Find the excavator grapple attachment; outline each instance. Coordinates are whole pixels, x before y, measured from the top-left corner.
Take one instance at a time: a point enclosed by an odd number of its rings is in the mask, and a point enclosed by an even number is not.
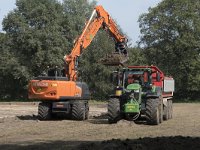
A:
[[[115,53],[107,54],[104,58],[100,59],[100,63],[104,64],[102,65],[113,66],[117,66],[122,65],[122,67],[127,60],[128,60],[128,56],[118,52],[113,52]]]

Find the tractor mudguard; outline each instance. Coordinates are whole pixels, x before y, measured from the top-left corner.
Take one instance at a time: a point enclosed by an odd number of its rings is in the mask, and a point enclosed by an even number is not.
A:
[[[151,93],[147,93],[146,97],[149,98],[158,98],[162,95],[162,91],[161,87],[156,87],[154,92],[153,90]]]
[[[146,96],[146,98],[159,98],[160,95],[159,95],[155,93],[148,93]]]

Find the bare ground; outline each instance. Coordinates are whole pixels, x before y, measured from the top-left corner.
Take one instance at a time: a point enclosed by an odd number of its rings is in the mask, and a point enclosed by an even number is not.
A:
[[[177,149],[191,149],[200,150],[200,104],[174,104],[174,114],[173,119],[164,122],[157,126],[150,126],[145,124],[145,122],[140,122],[136,123],[123,120],[120,121],[116,124],[111,125],[107,123],[106,114],[106,105],[90,105],[90,116],[88,121],[82,121],[62,120],[64,119],[49,121],[37,121],[37,102],[30,105],[24,104],[9,104],[5,103],[0,105],[0,149],[5,149],[9,150],[16,149],[82,149],[86,150],[89,149],[120,149],[129,150],[134,149],[138,150],[155,149],[162,149],[166,150]]]

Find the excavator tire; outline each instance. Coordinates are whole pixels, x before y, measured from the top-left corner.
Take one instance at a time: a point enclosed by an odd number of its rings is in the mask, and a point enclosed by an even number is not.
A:
[[[72,105],[72,112],[71,116],[73,120],[77,120],[81,121],[86,119],[86,108],[84,107],[86,107],[84,102],[78,101],[76,103],[75,101]]]
[[[151,125],[158,125],[160,123],[160,119],[159,104],[159,98],[149,98],[148,100],[147,98],[146,105],[146,113],[147,123]]]
[[[108,102],[108,122],[111,124],[116,123],[121,119],[120,108],[120,100],[117,98],[110,98]]]
[[[38,119],[42,121],[43,120],[47,120],[51,119],[52,114],[52,110],[51,105],[52,107],[51,103],[41,102],[40,104],[39,102],[38,111]]]

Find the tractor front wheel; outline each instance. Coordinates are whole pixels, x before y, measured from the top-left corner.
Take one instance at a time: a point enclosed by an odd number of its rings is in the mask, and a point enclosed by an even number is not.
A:
[[[159,103],[159,98],[154,98],[156,99],[150,98],[148,100],[147,98],[146,105],[146,113],[147,123],[151,125],[158,125],[160,122],[160,118]]]
[[[120,102],[119,98],[110,98],[108,102],[108,121],[111,125],[111,123],[116,123],[121,119],[120,110]]]

